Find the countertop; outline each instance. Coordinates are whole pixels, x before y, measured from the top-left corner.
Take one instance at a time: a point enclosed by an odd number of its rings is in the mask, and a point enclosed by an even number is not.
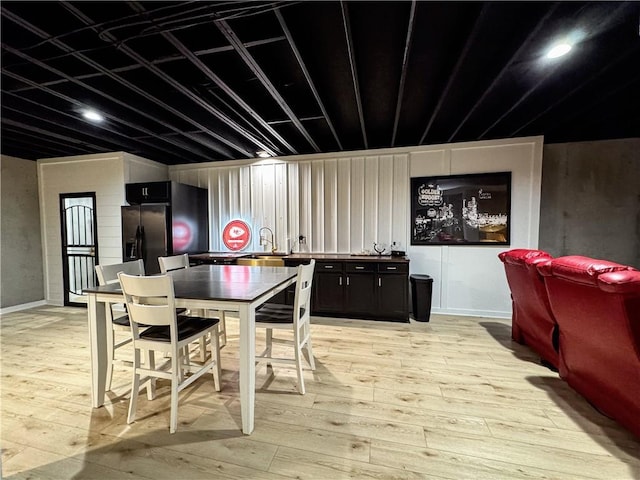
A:
[[[229,252],[204,252],[206,253],[193,254],[189,254],[190,258],[206,260],[207,259],[219,259],[240,258],[256,254],[258,253],[239,252],[241,253]]]
[[[372,262],[399,262],[404,263],[410,260],[406,257],[399,257],[388,255],[370,255],[331,253],[295,253],[291,254],[277,253],[273,256],[281,258],[296,260],[313,258],[317,260],[332,261],[361,262],[365,261]],[[197,260],[228,259],[248,257],[255,255],[270,255],[270,252],[209,252],[191,255],[189,257]]]

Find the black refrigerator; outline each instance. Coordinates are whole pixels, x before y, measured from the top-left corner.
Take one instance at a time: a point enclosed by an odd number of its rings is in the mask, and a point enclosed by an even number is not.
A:
[[[155,182],[126,184],[126,200],[131,205],[121,207],[123,261],[133,261],[141,258],[144,262],[146,274],[160,273],[158,257],[163,256],[200,253],[208,251],[208,190],[175,182]]]

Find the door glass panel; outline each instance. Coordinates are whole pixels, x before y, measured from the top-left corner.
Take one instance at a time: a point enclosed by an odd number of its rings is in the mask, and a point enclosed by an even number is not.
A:
[[[62,194],[61,199],[61,221],[62,219],[64,282],[65,288],[64,299],[65,305],[86,304],[86,295],[82,294],[83,289],[95,286],[96,240],[94,206],[95,200],[94,196],[77,196]]]

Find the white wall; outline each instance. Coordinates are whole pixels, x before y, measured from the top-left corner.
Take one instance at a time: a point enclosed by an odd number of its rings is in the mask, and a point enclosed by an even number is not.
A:
[[[543,137],[528,138],[325,154],[304,155],[256,161],[248,160],[168,167],[170,178],[175,181],[208,188],[210,200],[210,250],[225,251],[219,236],[223,227],[232,218],[241,218],[253,226],[253,244],[246,250],[262,250],[256,237],[259,227],[268,226],[274,230],[280,250],[286,250],[288,244],[300,234],[305,235],[310,252],[353,253],[371,249],[374,241],[389,244],[394,240],[405,247],[410,258],[410,272],[428,274],[434,278],[433,312],[468,315],[511,316],[511,307],[508,287],[497,254],[506,247],[476,246],[409,246],[410,216],[410,178],[417,176],[512,171],[511,248],[537,248]]]
[[[46,302],[59,305],[63,304],[63,281],[59,195],[63,193],[96,192],[96,214],[98,234],[98,253],[99,263],[106,264],[118,263],[122,261],[120,207],[125,204],[125,183],[168,179],[167,166],[122,152],[43,159],[38,160],[38,179],[42,232],[45,296]]]
[[[537,248],[539,217],[542,161],[542,137],[435,146],[427,151],[417,152],[411,156],[411,177],[507,171],[512,171],[511,208],[511,246],[412,246],[407,250],[411,260],[411,272],[426,273],[434,278],[432,308],[433,313],[506,317],[511,316],[511,305],[510,294],[501,262],[497,258],[498,253],[509,248]]]

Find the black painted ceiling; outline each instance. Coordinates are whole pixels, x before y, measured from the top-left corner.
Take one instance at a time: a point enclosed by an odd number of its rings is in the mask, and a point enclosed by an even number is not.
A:
[[[640,71],[639,2],[334,2],[285,1],[161,2],[2,2],[2,153],[28,159],[117,151],[125,151],[168,164],[253,158],[260,149],[279,156],[539,135],[550,143],[640,136]],[[543,57],[550,43],[568,35],[578,42],[567,56],[551,61]],[[107,117],[99,126],[81,118],[78,112],[89,105]]]

